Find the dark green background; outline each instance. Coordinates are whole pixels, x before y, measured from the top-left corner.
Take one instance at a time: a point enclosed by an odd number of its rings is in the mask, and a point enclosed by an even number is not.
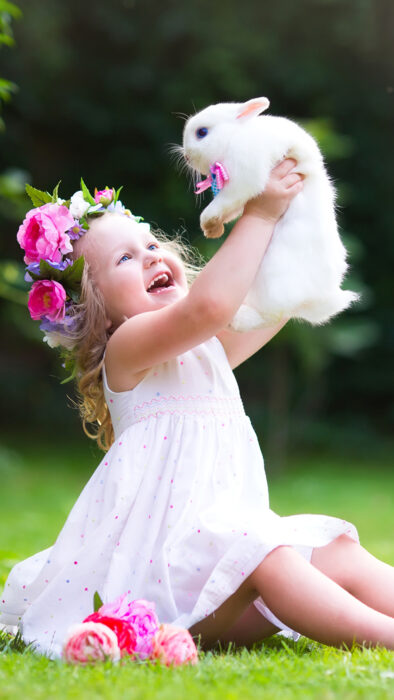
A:
[[[199,210],[192,191],[169,157],[167,145],[181,142],[183,122],[176,113],[190,113],[216,101],[242,101],[261,94],[270,97],[272,114],[288,116],[304,124],[318,139],[338,191],[338,217],[352,267],[345,285],[362,292],[363,302],[320,329],[292,322],[269,346],[237,371],[246,406],[274,465],[284,461],[287,452],[302,448],[360,452],[389,449],[394,415],[394,375],[392,358],[394,343],[393,291],[394,235],[393,227],[394,3],[390,0],[281,0],[277,2],[226,0],[162,0],[95,0],[26,0],[18,3],[24,16],[13,22],[16,46],[2,48],[0,76],[14,81],[20,89],[2,111],[6,129],[0,136],[0,240],[2,263],[0,280],[2,339],[0,374],[3,394],[1,422],[7,436],[29,430],[40,438],[52,435],[69,439],[82,434],[76,411],[69,408],[72,385],[58,385],[63,373],[55,353],[42,344],[38,325],[30,320],[26,307],[15,302],[17,283],[3,261],[21,261],[22,255],[14,236],[28,204],[20,189],[26,179],[39,188],[50,189],[62,178],[61,193],[66,198],[78,188],[81,174],[91,188],[124,185],[123,202],[168,232],[185,228],[187,237],[208,257],[216,246],[203,240],[198,223]]]

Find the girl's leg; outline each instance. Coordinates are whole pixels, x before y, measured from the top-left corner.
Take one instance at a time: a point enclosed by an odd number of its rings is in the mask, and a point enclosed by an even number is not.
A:
[[[236,646],[240,646],[251,647],[253,644],[273,635],[280,630],[265,618],[252,603],[246,609],[243,613],[229,629],[221,634],[218,640],[221,644],[226,646],[230,643]]]
[[[345,645],[350,646],[355,642],[369,646],[382,645],[394,650],[394,619],[371,608],[356,598],[306,560],[290,547],[279,547],[268,555],[250,577],[251,584],[255,587],[267,605],[279,619],[293,629],[308,637],[326,644],[337,646]]]
[[[248,645],[276,633],[279,630],[260,614],[252,603],[259,595],[254,589],[248,577],[237,590],[213,613],[189,628],[191,635],[199,640],[203,649],[209,649],[213,647],[219,642],[225,645],[231,642],[237,645]]]
[[[203,644],[208,647],[214,644],[217,640],[230,641],[228,633],[256,597],[261,596],[266,604],[281,621],[302,634],[323,643],[338,646],[344,644],[351,646],[354,641],[361,644],[374,645],[380,644],[394,650],[394,619],[372,609],[354,597],[290,547],[281,546],[271,552],[233,595],[213,614],[191,628],[191,634],[201,634]],[[271,630],[267,627],[268,634],[274,633],[277,629],[271,624]]]
[[[394,618],[394,567],[384,563],[377,559],[347,535],[341,535],[324,547],[315,548],[312,554],[311,563],[326,575],[354,596],[369,606]],[[248,646],[278,631],[274,626],[263,617],[252,603],[230,629],[220,637],[223,643],[232,641],[239,645]]]
[[[376,558],[352,539],[345,535],[342,535],[324,547],[314,548],[311,563],[326,575],[335,581],[353,595],[367,605],[387,615],[394,617],[394,568]]]

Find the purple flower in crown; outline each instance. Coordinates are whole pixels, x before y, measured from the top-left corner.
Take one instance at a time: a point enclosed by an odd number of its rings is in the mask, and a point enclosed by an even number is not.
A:
[[[43,318],[40,325],[40,330],[45,334],[43,339],[52,349],[60,345],[71,349],[75,345],[75,340],[73,337],[73,333],[76,329],[78,324],[76,318],[68,313],[73,303],[66,301],[65,308],[65,315],[63,319],[59,321],[51,321],[47,318]]]
[[[24,277],[25,281],[29,282],[33,282],[33,277],[29,273],[31,272],[36,275],[40,275],[40,262],[34,262],[29,264],[26,268],[26,272]],[[65,258],[59,262],[55,262],[47,260],[46,262],[53,268],[60,271],[65,270],[68,266],[73,264],[72,260],[68,258]]]
[[[69,310],[72,305],[71,303],[66,301],[65,306],[65,314],[63,319],[59,321],[59,320],[52,321],[45,317],[42,318],[40,326],[40,330],[44,332],[57,333],[66,333],[75,330],[77,324],[76,319],[72,316],[68,314]]]
[[[71,240],[78,240],[85,232],[86,234],[86,229],[81,225],[79,221],[75,220],[73,225],[67,232]]]
[[[60,262],[63,255],[72,252],[72,247],[69,236],[66,232],[74,225],[74,219],[66,206],[53,203],[47,203],[28,212],[18,231],[17,236],[18,243],[25,252],[24,260],[26,264],[43,260],[54,262]]]

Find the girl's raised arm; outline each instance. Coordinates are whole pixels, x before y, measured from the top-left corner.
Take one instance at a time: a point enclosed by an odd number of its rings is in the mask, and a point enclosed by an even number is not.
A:
[[[220,248],[200,273],[185,297],[158,310],[138,314],[126,320],[113,334],[107,344],[106,359],[107,368],[111,373],[111,367],[121,383],[131,382],[153,366],[176,356],[214,336],[229,323],[242,302],[251,284],[270,241],[275,224],[287,208],[290,201],[302,188],[301,176],[292,171],[296,161],[288,159],[284,161],[273,170],[269,185],[262,196],[248,203],[242,216]]]
[[[226,353],[229,363],[232,369],[237,367],[263,347],[282,329],[289,319],[285,319],[273,326],[261,328],[241,333],[234,331],[227,327],[216,334],[222,344]]]

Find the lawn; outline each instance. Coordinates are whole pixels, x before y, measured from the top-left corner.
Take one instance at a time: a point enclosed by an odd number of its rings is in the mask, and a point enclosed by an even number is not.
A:
[[[267,699],[316,698],[327,700],[334,698],[390,698],[394,696],[394,654],[383,649],[342,651],[317,644],[303,638],[295,644],[277,636],[251,650],[229,651],[202,654],[199,666],[175,670],[128,662],[118,666],[103,665],[93,668],[68,667],[57,661],[52,661],[28,651],[23,654],[7,651],[0,655],[0,698],[20,697],[37,698],[114,698],[120,695],[133,699],[155,698],[167,700],[210,698],[214,700],[263,697]],[[0,519],[0,589],[12,564],[52,543],[76,497],[99,460],[98,455],[89,444],[54,449],[50,444],[24,444],[15,448],[6,447],[4,440],[0,452],[1,506]],[[377,556],[394,565],[393,510],[394,475],[390,458],[381,457],[377,460],[308,456],[295,458],[283,474],[270,476],[271,507],[282,515],[301,512],[317,512],[344,517],[357,525],[363,544]]]

